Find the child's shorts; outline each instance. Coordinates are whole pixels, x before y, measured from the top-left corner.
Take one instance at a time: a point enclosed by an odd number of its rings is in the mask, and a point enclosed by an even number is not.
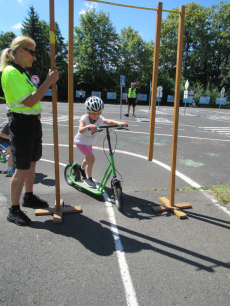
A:
[[[87,157],[88,155],[92,154],[92,145],[86,145],[76,144],[77,148]]]
[[[0,143],[0,148],[4,150],[9,147],[11,147],[11,141],[6,141],[8,142],[5,142],[1,144]]]

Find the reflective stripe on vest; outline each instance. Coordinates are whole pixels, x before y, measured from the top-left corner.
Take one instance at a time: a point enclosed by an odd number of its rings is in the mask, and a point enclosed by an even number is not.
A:
[[[128,98],[136,98],[136,88],[133,89],[133,91],[130,87],[128,93]]]

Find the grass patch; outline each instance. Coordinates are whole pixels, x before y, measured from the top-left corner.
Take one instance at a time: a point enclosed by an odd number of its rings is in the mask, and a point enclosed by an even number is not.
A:
[[[226,185],[222,185],[204,186],[199,188],[193,187],[176,188],[177,191],[186,190],[186,191],[193,190],[207,190],[212,191],[215,197],[223,204],[227,204],[228,207],[230,207],[230,184],[224,184]]]
[[[222,203],[226,204],[230,204],[230,185],[226,184],[227,185],[220,185],[214,186],[210,186],[211,191],[213,191],[215,195]]]

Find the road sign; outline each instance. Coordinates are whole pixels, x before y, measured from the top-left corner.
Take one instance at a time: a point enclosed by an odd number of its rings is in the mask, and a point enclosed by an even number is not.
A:
[[[40,81],[39,77],[37,75],[33,75],[31,78],[31,82],[32,81],[34,85],[37,85]]]
[[[202,104],[209,104],[210,102],[210,97],[203,97],[205,96],[202,97],[201,95],[199,103]]]
[[[170,95],[168,95],[167,100],[167,102],[174,102],[174,96]]]
[[[121,87],[125,87],[125,81],[126,77],[124,76],[120,76],[120,85]]]
[[[194,94],[193,90],[191,89],[189,93],[190,96],[193,96]]]
[[[157,98],[162,98],[163,94],[163,93],[162,90],[163,92],[163,87],[162,86],[158,86],[157,89]]]
[[[159,92],[163,91],[163,87],[162,86],[158,86],[157,89],[157,91],[161,91]]]
[[[223,87],[221,91],[221,98],[225,97],[224,96],[225,91],[225,87]]]
[[[185,84],[185,89],[187,90],[189,86],[189,81],[187,80]]]
[[[193,97],[188,97],[183,99],[183,103],[192,103],[193,101]]]
[[[221,104],[222,105],[226,105],[227,98],[226,97],[224,98],[216,98],[216,105],[220,105]]]

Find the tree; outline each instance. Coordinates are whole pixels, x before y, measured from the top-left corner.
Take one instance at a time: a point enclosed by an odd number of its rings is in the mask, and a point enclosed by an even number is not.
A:
[[[41,83],[45,80],[50,66],[50,62],[49,41],[49,28],[46,22],[39,20],[39,17],[35,10],[33,6],[30,6],[28,13],[29,17],[23,21],[23,27],[21,31],[22,34],[31,38],[36,42],[36,56],[37,60],[33,64],[33,66],[28,69],[31,75],[38,75]]]
[[[115,28],[112,24],[109,18],[109,13],[108,15],[101,11],[97,13],[95,8],[86,11],[86,13],[80,17],[80,27],[75,27],[74,46],[74,59],[76,67],[75,68],[75,84],[79,87],[85,87],[85,89],[89,91],[94,90],[112,89],[115,85],[114,74],[118,59],[118,36],[115,31]]]
[[[5,49],[6,48],[10,47],[10,45],[12,41],[16,36],[13,32],[1,32],[0,35],[0,49],[1,51]]]
[[[121,30],[120,41],[120,59],[118,65],[118,70],[119,74],[126,76],[126,87],[130,87],[130,83],[136,81],[141,81],[143,70],[142,62],[144,59],[144,52],[147,56],[145,63],[147,67],[149,64],[149,50],[151,50],[151,43],[146,46],[138,31],[134,31],[130,26]],[[144,79],[147,77],[143,77]]]
[[[68,65],[67,61],[68,51],[67,46],[64,42],[64,39],[61,33],[58,23],[55,23],[55,43],[56,63],[56,68],[59,72],[59,80],[57,84],[58,86],[58,97],[59,101],[64,100],[62,101],[67,101],[68,99]]]
[[[50,28],[48,24],[43,20],[39,20],[39,17],[35,10],[33,6],[31,6],[28,12],[29,18],[25,18],[25,20],[23,23],[22,34],[30,37],[35,40],[36,44],[36,56],[37,60],[34,62],[32,67],[28,69],[31,75],[38,75],[40,79],[40,84],[46,79],[48,71],[50,67],[50,49],[49,32]],[[58,87],[58,98],[63,100],[67,100],[68,75],[67,52],[67,47],[62,36],[58,23],[55,23],[55,43],[56,63],[56,67],[59,72],[60,81],[57,83]]]

